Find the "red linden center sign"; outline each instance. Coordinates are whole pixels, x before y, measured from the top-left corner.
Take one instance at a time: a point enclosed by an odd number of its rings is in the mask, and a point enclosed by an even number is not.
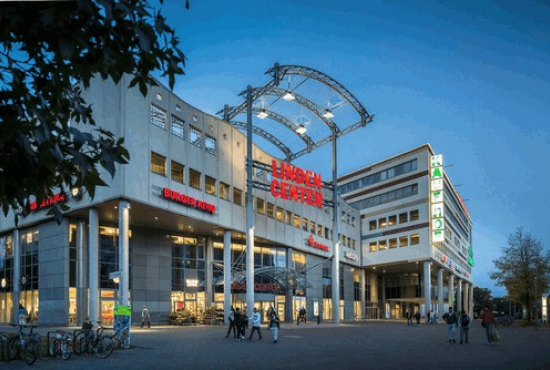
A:
[[[271,183],[271,192],[274,197],[286,200],[291,200],[295,202],[317,207],[322,208],[323,194],[318,190],[322,189],[322,182],[321,175],[308,170],[306,171],[298,167],[282,162],[278,163],[274,159],[272,162],[272,171],[273,179]]]

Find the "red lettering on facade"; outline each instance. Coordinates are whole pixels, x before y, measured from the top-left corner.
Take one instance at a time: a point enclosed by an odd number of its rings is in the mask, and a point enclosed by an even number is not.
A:
[[[199,210],[211,213],[215,213],[216,209],[215,205],[207,203],[203,201],[199,201],[194,198],[189,196],[167,188],[163,188],[162,195],[165,199],[168,199],[178,203],[199,209]]]
[[[323,244],[316,241],[315,240],[313,235],[310,235],[310,236],[307,241],[308,246],[312,247],[325,251],[329,251],[329,247],[328,246]]]

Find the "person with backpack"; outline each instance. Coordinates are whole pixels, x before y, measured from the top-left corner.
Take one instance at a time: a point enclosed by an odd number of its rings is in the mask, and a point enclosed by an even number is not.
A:
[[[279,321],[279,319],[273,307],[269,310],[268,316],[269,314],[269,327],[272,333],[273,341],[273,343],[277,343],[278,339]]]
[[[245,322],[247,321],[247,317],[241,313],[240,309],[238,308],[237,307],[235,314],[235,318],[234,320],[235,326],[237,330],[237,336],[236,340],[244,341],[245,339]]]
[[[449,312],[444,314],[442,318],[445,320],[448,326],[448,339],[449,343],[456,343],[455,335],[455,331],[457,324],[458,320],[457,315],[454,311],[453,313],[453,307],[449,307]]]
[[[228,338],[232,330],[233,332],[233,338],[236,339],[237,337],[236,333],[235,318],[235,310],[233,306],[231,306],[230,312],[228,317],[229,327],[229,328],[225,337],[226,338]]]
[[[466,344],[468,344],[469,335],[469,331],[471,323],[471,320],[469,316],[465,311],[466,310],[462,310],[458,319],[458,323],[460,330],[460,344],[462,344],[464,339]]]

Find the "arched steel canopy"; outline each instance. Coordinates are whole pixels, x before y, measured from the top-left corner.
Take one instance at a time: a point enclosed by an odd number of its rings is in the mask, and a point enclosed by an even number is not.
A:
[[[295,65],[281,65],[277,63],[265,73],[271,75],[272,79],[262,86],[251,89],[252,97],[253,133],[261,137],[283,153],[286,162],[290,162],[340,137],[372,122],[373,118],[355,96],[342,85],[331,77],[321,72],[307,67]],[[223,114],[223,120],[246,132],[246,127],[236,117],[246,113],[246,98],[241,104],[232,107],[226,106],[217,114]],[[324,103],[319,98],[321,89],[327,90],[328,99]],[[307,133],[297,134],[296,129],[300,126],[307,126]],[[254,117],[261,111],[267,114],[264,120]],[[284,100],[287,93],[291,93],[294,98],[290,101]],[[327,112],[332,113],[333,117],[328,116]],[[284,86],[286,79],[289,86]],[[277,156],[276,152],[270,154]],[[246,95],[245,91],[240,95]]]

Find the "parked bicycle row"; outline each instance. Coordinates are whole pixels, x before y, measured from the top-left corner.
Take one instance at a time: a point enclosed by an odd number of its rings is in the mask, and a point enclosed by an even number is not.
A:
[[[17,332],[13,333],[0,333],[0,360],[5,361],[12,361],[18,359],[25,360],[27,364],[31,365],[39,358],[43,356],[54,357],[60,357],[64,360],[70,360],[72,353],[81,354],[95,354],[99,359],[104,359],[110,356],[115,348],[115,343],[124,348],[125,335],[111,328],[104,328],[101,325],[94,329],[91,323],[86,322],[82,328],[71,331],[57,329],[48,331],[45,337],[36,332],[37,325],[11,325],[17,328]]]

